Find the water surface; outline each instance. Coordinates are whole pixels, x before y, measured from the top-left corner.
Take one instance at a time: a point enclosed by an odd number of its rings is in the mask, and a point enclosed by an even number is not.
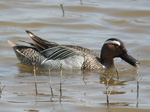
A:
[[[128,111],[137,112],[146,112],[150,111],[150,77],[149,73],[150,63],[150,43],[149,45],[150,37],[150,1],[148,0],[107,0],[89,0],[87,1],[83,0],[81,5],[80,0],[65,0],[61,1],[45,0],[1,0],[0,3],[0,48],[1,53],[0,56],[0,76],[1,88],[3,88],[0,100],[0,107],[2,112],[18,112],[25,111],[29,112],[33,111],[37,112],[54,111],[86,111],[117,112],[121,111],[124,112]],[[122,40],[131,54],[140,60],[139,74],[140,84],[139,98],[137,101],[137,77],[136,70],[131,66],[119,59],[114,60],[120,77],[118,81],[116,74],[109,82],[109,91],[111,91],[109,98],[109,106],[107,106],[106,99],[106,79],[97,72],[81,71],[63,71],[62,76],[62,97],[60,94],[60,71],[56,70],[51,71],[52,86],[54,94],[52,97],[49,84],[49,70],[44,68],[39,68],[36,72],[37,78],[38,94],[36,97],[35,90],[33,72],[33,67],[29,66],[21,65],[15,55],[11,47],[7,44],[6,40],[9,40],[20,43],[16,40],[23,40],[32,41],[25,32],[25,30],[30,30],[42,38],[62,44],[66,44],[79,45],[94,50],[95,50],[98,54],[105,40],[109,38],[118,38]],[[65,12],[64,17],[60,5],[63,4]]]

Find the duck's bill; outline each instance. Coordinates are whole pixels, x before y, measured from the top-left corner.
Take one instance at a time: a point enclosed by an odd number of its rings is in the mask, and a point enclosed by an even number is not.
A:
[[[130,55],[126,53],[127,54],[122,55],[121,58],[125,61],[131,65],[135,67],[137,67],[138,64],[139,66],[139,61],[134,58]]]

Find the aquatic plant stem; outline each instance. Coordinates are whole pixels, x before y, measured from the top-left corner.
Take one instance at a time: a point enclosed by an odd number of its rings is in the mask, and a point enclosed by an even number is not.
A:
[[[54,94],[53,95],[53,91],[51,79],[51,72],[50,74],[51,70],[50,68],[49,71],[49,84],[51,92],[52,98]]]
[[[109,90],[109,83],[108,85],[109,80],[105,79],[107,80],[106,91],[107,94],[105,95],[107,95],[106,100],[107,98],[106,102],[107,100],[107,106],[109,103],[109,93],[108,88]]]
[[[139,101],[139,82],[140,82],[138,70],[139,66],[138,65],[136,69],[137,75],[137,103],[136,107],[138,107]]]
[[[63,4],[60,4],[62,10],[63,16],[65,16],[65,12],[63,6]]]
[[[34,77],[35,87],[36,97],[38,94],[37,85],[36,72],[36,70],[39,68],[36,68],[35,63],[33,67],[34,67],[33,73],[34,71]]]
[[[62,97],[62,84],[63,84],[65,80],[63,82],[62,79],[62,66],[61,64],[60,71],[60,101]]]
[[[104,71],[102,75],[106,80],[106,102],[108,107],[109,105],[109,95],[110,95],[113,88],[113,86],[110,90],[109,92],[109,82],[113,76],[111,73],[111,70],[109,69],[105,71]]]
[[[61,101],[62,99],[62,85],[64,81],[62,83],[62,66],[61,64],[60,71],[60,100],[59,98],[60,102],[59,100],[61,106],[62,112],[63,110],[63,106],[61,102],[63,101]]]
[[[60,100],[62,96],[62,66],[60,69]]]
[[[1,89],[1,81],[0,84],[0,99],[1,97],[2,92],[5,87],[5,84]]]
[[[119,74],[117,68],[115,66],[115,70],[117,75],[117,79],[119,79]]]
[[[83,74],[83,81],[86,86],[86,80],[85,82],[86,77],[85,79],[85,74]]]

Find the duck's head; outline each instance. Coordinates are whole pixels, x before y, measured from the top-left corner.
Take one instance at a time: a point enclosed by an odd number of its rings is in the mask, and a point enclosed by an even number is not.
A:
[[[125,47],[124,43],[120,40],[115,38],[111,38],[107,40],[106,40],[102,48],[100,58],[101,58],[101,62],[104,66],[109,67],[114,66],[114,61],[112,60],[116,57],[119,57],[131,65],[135,67],[139,64],[139,61],[135,59],[135,58],[130,55]]]

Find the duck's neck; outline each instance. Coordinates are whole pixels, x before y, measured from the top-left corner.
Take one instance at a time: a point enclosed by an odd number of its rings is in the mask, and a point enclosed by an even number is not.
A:
[[[102,64],[106,67],[109,68],[110,67],[114,67],[114,62],[113,58],[108,57],[110,58],[106,57],[105,58],[101,56],[100,60],[101,64]]]
[[[110,45],[104,44],[102,48],[100,56],[100,60],[101,64],[105,65],[104,66],[109,68],[110,67],[114,67],[114,56],[115,58],[114,53],[112,50],[112,45]]]

